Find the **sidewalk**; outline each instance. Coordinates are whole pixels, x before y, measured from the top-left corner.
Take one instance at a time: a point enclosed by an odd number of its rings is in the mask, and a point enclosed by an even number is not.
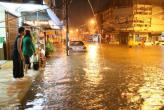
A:
[[[6,62],[6,60],[0,60],[0,70],[2,67]]]
[[[6,105],[10,104],[14,103],[13,104],[17,103],[19,104],[22,100],[28,91],[32,84],[32,83],[38,75],[39,73],[39,71],[35,71],[31,69],[29,70],[27,74],[25,74],[25,77],[20,80],[16,80],[13,78],[12,71],[12,61],[6,61],[5,63],[1,64],[0,75],[0,109],[4,107],[6,107]]]

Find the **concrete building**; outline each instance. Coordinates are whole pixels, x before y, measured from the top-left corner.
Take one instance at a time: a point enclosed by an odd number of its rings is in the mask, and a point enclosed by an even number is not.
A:
[[[164,1],[160,0],[123,0],[125,1],[119,0],[113,0],[110,4],[109,6],[104,9],[100,10],[96,13],[97,19],[97,23],[99,28],[99,32],[100,32],[105,36],[109,36],[109,42],[112,41],[117,41],[121,44],[129,44],[130,41],[133,45],[137,45],[141,43],[142,41],[147,42],[154,42],[158,40],[158,38],[164,30]]]

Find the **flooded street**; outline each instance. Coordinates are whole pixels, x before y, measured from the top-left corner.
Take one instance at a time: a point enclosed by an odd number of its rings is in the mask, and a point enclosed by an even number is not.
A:
[[[72,53],[68,58],[65,53],[66,52],[57,53],[56,57],[49,59],[46,66],[45,71],[40,73],[40,75],[34,83],[31,89],[28,93],[22,105],[18,108],[28,110],[164,110],[164,47],[144,47],[146,48],[138,47],[132,48],[115,46],[111,46],[95,44],[91,44],[87,46],[88,52],[78,52]]]

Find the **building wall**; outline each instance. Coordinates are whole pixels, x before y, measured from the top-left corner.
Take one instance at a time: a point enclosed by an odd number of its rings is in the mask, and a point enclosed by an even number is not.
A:
[[[111,8],[111,6],[107,9],[100,12],[98,13],[104,16],[101,18],[103,19],[102,22],[103,26],[98,26],[101,27],[101,30],[105,30],[104,32],[108,34],[113,32],[116,31],[121,34],[118,34],[118,37],[125,37],[128,35],[130,35],[126,38],[120,38],[120,41],[126,41],[126,43],[129,36],[133,39],[134,43],[139,35],[139,37],[143,37],[147,42],[150,39],[151,35],[151,33],[158,33],[164,32],[164,1],[156,0],[158,1],[148,0],[133,0],[133,5],[126,3],[126,5],[124,6],[117,4],[120,2],[116,2]]]
[[[110,7],[110,8],[106,10],[101,12],[101,13],[103,16],[102,18],[103,28],[113,27],[116,29],[123,30],[128,29],[126,30],[143,31],[147,31],[160,32],[164,31],[164,9],[162,5],[159,4],[162,2],[150,2],[150,4],[147,0],[146,4],[141,4],[137,2],[132,6],[124,7]]]
[[[7,59],[12,59],[12,54],[14,42],[18,32],[17,33],[18,27],[18,18],[15,16],[7,12],[6,13],[6,17],[5,15],[6,19],[6,34],[7,32],[6,37],[6,45]]]
[[[115,8],[113,12],[114,19],[115,25],[116,26],[120,29],[118,30],[127,30],[131,27],[132,27],[133,13],[131,10],[132,10],[132,7],[126,7],[124,8]]]
[[[152,14],[152,24],[150,30],[154,32],[164,32],[164,9],[162,7],[156,6],[154,4]]]
[[[138,4],[134,4],[133,9],[133,30],[136,32],[142,32],[149,31],[152,24],[152,10],[153,12],[152,7],[152,5]]]
[[[128,41],[128,31],[134,29],[132,28],[133,24],[133,7],[129,6],[131,7],[123,7],[119,8],[117,7],[113,8],[109,8],[109,9],[104,11],[103,13],[102,11],[102,25],[101,30],[103,30],[103,35],[104,33],[103,37],[109,36],[110,37],[104,39],[109,39],[109,41],[118,41],[122,44],[126,44]],[[113,39],[115,40],[112,40]]]
[[[109,28],[113,28],[115,30],[126,30],[132,27],[133,15],[133,7],[126,7],[122,8],[123,7],[119,8],[110,8],[98,14],[102,14],[102,21],[100,22],[101,21],[97,21],[101,23],[98,24],[102,23],[103,25],[102,29],[103,28],[104,29]]]

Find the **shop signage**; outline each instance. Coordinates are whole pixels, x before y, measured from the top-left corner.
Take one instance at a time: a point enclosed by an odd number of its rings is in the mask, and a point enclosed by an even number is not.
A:
[[[0,2],[6,2],[19,3],[25,3],[38,4],[43,4],[43,0],[0,0]]]
[[[0,37],[0,43],[3,43],[5,39],[4,37]]]
[[[6,29],[5,26],[6,28],[6,23],[1,21],[5,21],[5,11],[1,6],[0,8],[0,22],[1,20],[0,24],[0,28],[1,26],[0,31],[0,44],[2,44],[6,39]]]

